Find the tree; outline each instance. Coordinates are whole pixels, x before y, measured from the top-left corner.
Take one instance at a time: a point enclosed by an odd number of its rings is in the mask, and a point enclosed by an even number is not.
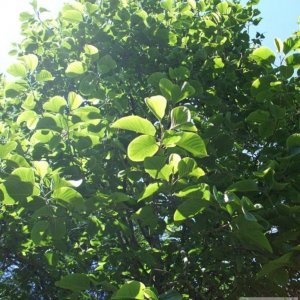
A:
[[[1,161],[0,267],[0,294],[2,299],[230,299],[242,296],[296,296],[299,290],[300,234],[300,187],[299,78],[296,73],[300,65],[300,33],[296,33],[283,42],[276,38],[277,56],[269,48],[261,46],[263,35],[257,34],[255,39],[250,39],[247,28],[260,22],[259,12],[255,7],[257,0],[251,0],[244,6],[237,1],[205,0],[195,1],[153,0],[81,0],[64,6],[58,18],[54,20],[43,17],[45,9],[32,2],[34,13],[21,13],[23,41],[12,49],[18,60],[7,69],[15,80],[1,79]]]

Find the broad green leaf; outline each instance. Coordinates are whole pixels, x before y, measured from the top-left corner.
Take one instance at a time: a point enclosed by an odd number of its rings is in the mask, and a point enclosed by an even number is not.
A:
[[[46,177],[45,176],[49,171],[50,170],[48,162],[44,161],[35,161],[34,160],[33,165],[35,169],[37,174],[42,178]]]
[[[73,23],[79,23],[83,21],[83,16],[81,12],[77,10],[66,10],[62,12],[62,18],[67,21]]]
[[[163,156],[156,156],[154,157],[147,157],[144,161],[145,172],[147,172],[152,178],[157,179],[162,179],[169,182],[169,178],[172,172],[172,166],[166,163],[167,158]]]
[[[84,274],[74,273],[75,274],[70,274],[63,277],[58,281],[56,282],[55,283],[56,286],[61,288],[66,289],[73,291],[81,291],[86,290],[90,288],[90,280],[88,276]]]
[[[147,82],[153,86],[154,88],[158,89],[159,87],[160,80],[163,78],[166,78],[166,74],[161,72],[156,72],[152,74],[148,77]]]
[[[87,44],[84,46],[84,50],[86,54],[90,56],[94,56],[98,54],[99,51],[98,51],[97,47],[96,47],[92,45]]]
[[[191,122],[191,114],[190,110],[186,107],[182,106],[179,106],[172,109],[171,114],[171,127],[172,129],[185,124]]]
[[[271,114],[267,111],[261,110],[257,110],[252,112],[251,112],[246,119],[247,122],[252,123],[262,123],[269,119],[270,115]]]
[[[199,200],[199,197],[204,200],[209,201],[211,196],[208,185],[206,184],[200,183],[202,184],[192,185],[191,185],[179,191],[175,194],[176,196],[182,198],[193,199],[195,198]]]
[[[222,14],[227,14],[228,12],[229,5],[228,4],[225,0],[224,2],[222,2],[218,4],[217,5],[217,10]]]
[[[158,219],[154,212],[152,207],[149,205],[147,205],[137,210],[132,216],[133,219],[138,220],[145,226],[148,226],[153,229],[157,226],[158,220]]]
[[[293,54],[292,54],[285,58],[285,59],[287,66],[292,66],[294,68],[300,68],[300,53],[295,53]]]
[[[200,193],[199,198],[194,198],[187,200],[177,207],[177,208],[174,214],[174,221],[177,222],[182,221],[188,218],[190,218],[194,216],[204,210],[207,206],[207,202],[202,200],[201,199],[201,195]]]
[[[30,140],[30,142],[34,145],[38,143],[40,143],[45,144],[50,142],[55,136],[54,132],[50,130],[36,130],[34,134],[32,136]]]
[[[64,218],[53,218],[50,223],[50,228],[49,226],[50,233],[51,235],[54,240],[61,240],[65,238],[66,234],[66,225],[63,219]]]
[[[67,76],[72,78],[77,77],[85,73],[86,72],[86,68],[82,62],[78,61],[74,61],[67,66],[66,73]]]
[[[3,159],[10,153],[16,149],[17,145],[18,144],[14,141],[11,141],[5,144],[0,144],[0,158]]]
[[[162,185],[162,183],[156,182],[155,183],[151,183],[148,185],[146,187],[139,197],[138,202],[143,200],[153,195],[159,191]]]
[[[170,78],[177,81],[181,80],[185,80],[189,78],[190,76],[190,70],[187,68],[183,66],[179,66],[181,67],[173,68],[169,68],[169,74]],[[191,0],[193,1],[195,0]]]
[[[164,117],[167,104],[167,100],[162,96],[153,96],[145,99],[147,105],[154,115],[160,120]]]
[[[181,87],[180,92],[177,97],[176,94],[177,96],[176,86],[174,87],[172,93],[173,91],[173,100],[176,104],[177,103],[195,94],[195,90],[193,86],[191,86],[188,82],[184,82],[182,86]]]
[[[62,112],[67,105],[67,104],[66,100],[62,97],[58,96],[51,97],[48,101],[43,104],[43,109],[48,111],[55,112]]]
[[[263,266],[261,270],[257,273],[257,278],[261,278],[282,267],[288,267],[291,261],[292,256],[292,252],[290,252],[283,255],[276,259],[272,260]]]
[[[251,53],[250,58],[257,62],[258,64],[267,63],[274,63],[275,59],[275,55],[273,51],[270,49],[266,47],[261,47],[259,48],[254,50],[252,54]]]
[[[161,4],[160,4],[162,8],[164,8],[166,10],[171,11],[173,9],[174,5],[175,5],[174,0],[161,0]]]
[[[254,180],[248,179],[244,180],[243,180],[233,183],[227,190],[227,191],[236,192],[234,191],[242,192],[259,191],[258,185],[257,184]]]
[[[194,155],[194,156],[199,157],[203,157],[207,156],[206,148],[204,143],[201,137],[197,134],[195,133],[185,132],[182,134],[182,138],[177,142],[177,146],[178,146],[186,150]]]
[[[290,154],[297,153],[297,149],[300,149],[300,133],[294,133],[287,138],[286,142],[287,150],[288,150]]]
[[[39,245],[43,239],[44,237],[44,235],[47,230],[49,226],[49,222],[47,221],[37,221],[39,222],[35,223],[31,231],[31,238],[33,242],[37,245]]]
[[[225,65],[221,57],[216,57],[213,59],[214,63],[214,68],[216,69],[220,69],[224,68]]]
[[[273,251],[271,246],[268,240],[265,236],[263,232],[263,227],[259,224],[257,222],[251,221],[246,220],[244,217],[240,216],[235,219],[236,227],[234,231],[237,236],[245,247],[256,248],[267,251],[267,252],[272,253]]]
[[[99,71],[103,74],[105,74],[111,71],[117,67],[117,65],[114,59],[108,54],[102,57],[101,57],[98,63],[98,67]]]
[[[54,78],[50,72],[46,70],[41,70],[36,76],[36,80],[39,82],[43,82],[50,81],[54,80]]]
[[[81,194],[75,190],[71,188],[67,187],[62,187],[55,190],[54,191],[52,195],[52,198],[57,199],[61,201],[65,202],[69,204],[77,210],[82,210],[85,208],[84,201],[84,200]]]
[[[128,151],[127,149],[128,156],[131,160],[137,162],[144,161],[145,158],[148,157],[155,155],[159,148],[156,141],[154,137],[149,135],[141,135],[129,143],[128,147]]]
[[[284,42],[283,50],[284,54],[288,54],[290,51],[299,49],[300,47],[300,40],[299,38],[295,38],[295,36],[291,36],[293,37],[288,37]]]
[[[164,145],[168,148],[173,147],[175,147],[177,143],[181,138],[181,134],[178,132],[171,130],[166,130],[163,135],[163,139],[162,141]]]
[[[33,54],[30,54],[23,56],[19,59],[22,61],[23,61],[27,69],[31,71],[31,72],[35,71],[36,67],[37,68],[39,61],[37,56]]]
[[[15,176],[19,177],[22,182],[28,182],[32,184],[36,183],[35,182],[35,178],[33,169],[29,168],[20,167],[20,168],[15,169],[11,174]]]
[[[164,97],[165,97],[169,100],[173,100],[172,97],[174,93],[173,91],[174,87],[174,84],[169,80],[165,78],[161,78],[163,79],[160,79],[159,84],[160,89]]]
[[[79,95],[74,92],[69,92],[68,96],[68,100],[69,108],[71,111],[78,108],[79,107],[80,107],[83,102],[83,98]]]
[[[22,104],[22,108],[26,110],[30,110],[35,108],[36,104],[34,94],[32,93],[30,93]]]
[[[159,300],[159,299],[154,289],[152,288],[147,288],[144,290],[144,294],[146,298],[146,299],[153,300]]]
[[[202,169],[198,167],[196,162],[194,159],[187,157],[186,157],[179,161],[178,166],[178,173],[180,177],[188,176],[190,177],[194,177],[198,178],[205,175],[205,173]]]
[[[194,0],[187,0],[187,2],[191,7],[192,9],[196,9],[196,1]]]
[[[154,136],[156,132],[156,130],[152,123],[146,119],[136,116],[132,115],[134,116],[129,116],[119,119],[111,125],[112,128],[116,128],[121,129],[133,131],[135,132],[144,134]]]
[[[7,82],[5,85],[5,93],[6,97],[16,97],[23,92],[25,92],[26,91],[28,87],[28,83],[24,80],[17,80],[19,81],[11,82]]]
[[[116,293],[115,292],[111,298],[111,300],[144,300],[144,294],[145,286],[143,283],[136,281],[128,281],[128,282],[121,286],[121,287]]]
[[[8,73],[16,77],[22,77],[22,78],[26,77],[27,73],[26,67],[25,67],[23,63],[15,63],[11,65],[10,65],[7,70]]]
[[[181,159],[181,156],[176,153],[172,153],[169,157],[169,163],[172,168],[172,173],[175,174],[178,172],[178,166]]]
[[[27,197],[31,196],[34,192],[34,178],[33,169],[21,167],[14,170],[13,172],[0,187],[2,194],[3,198],[2,200],[4,205],[12,205],[16,203],[14,202],[21,201],[25,201]]]

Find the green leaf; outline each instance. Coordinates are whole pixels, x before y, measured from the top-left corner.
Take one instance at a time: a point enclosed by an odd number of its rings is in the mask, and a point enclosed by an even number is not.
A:
[[[159,82],[159,86],[162,93],[164,97],[165,97],[169,100],[172,100],[174,85],[171,81],[165,78],[162,78]]]
[[[156,132],[156,130],[152,123],[146,119],[136,116],[132,115],[134,116],[129,116],[119,119],[111,125],[112,128],[116,128],[121,129],[133,131],[135,132],[144,134],[154,136]]]
[[[188,218],[190,218],[201,212],[201,211],[207,207],[207,202],[201,200],[201,195],[199,195],[199,198],[194,198],[187,200],[180,205],[179,205],[174,214],[174,221],[177,222],[182,221]]]
[[[145,294],[146,299],[153,300],[159,300],[158,296],[156,294],[155,290],[152,288],[146,288],[144,291],[144,296]]]
[[[75,274],[70,274],[61,278],[59,281],[55,282],[55,284],[56,286],[61,288],[66,289],[73,291],[81,291],[86,290],[90,288],[90,280],[88,276],[84,274],[74,273]]]
[[[71,111],[78,108],[79,107],[80,107],[83,102],[83,98],[79,95],[74,92],[69,92],[68,97],[68,102],[70,111]]]
[[[196,9],[196,1],[194,0],[187,0],[187,2],[191,7],[192,9]]]
[[[279,38],[275,38],[274,42],[275,40],[275,45],[277,49],[277,50],[280,54],[283,50],[283,46],[284,47],[283,43]]]
[[[262,123],[266,121],[266,120],[270,118],[270,113],[267,111],[261,110],[258,110],[251,112],[246,119],[247,122],[252,123]]]
[[[47,221],[37,221],[39,222],[35,223],[31,231],[31,238],[33,242],[37,245],[39,245],[43,239],[44,237],[44,235],[49,226],[49,222]]]
[[[153,156],[158,151],[159,147],[154,137],[149,135],[141,135],[133,140],[128,146],[128,151],[127,149],[128,156],[131,160],[137,162],[144,161],[145,158]]]
[[[81,194],[75,190],[69,187],[62,187],[55,190],[54,191],[52,195],[52,198],[65,202],[73,207],[77,210],[82,210],[85,208],[84,201],[84,200]]]
[[[35,169],[37,174],[42,178],[44,178],[49,171],[50,170],[48,162],[44,161],[35,161],[34,160],[33,165]]]
[[[16,149],[17,145],[17,143],[15,141],[11,141],[7,143],[2,145],[1,143],[0,146],[0,158],[3,159],[10,153]]]
[[[46,70],[41,70],[36,76],[36,80],[39,82],[43,82],[50,81],[54,80],[54,78],[50,72]]]
[[[178,146],[186,150],[194,155],[194,156],[199,157],[203,157],[207,156],[206,148],[204,143],[201,137],[195,133],[185,132],[182,134],[182,138],[177,142],[177,146]]]
[[[43,109],[48,111],[55,112],[62,112],[67,105],[67,104],[66,100],[62,97],[58,96],[51,97],[48,101],[43,104]]]
[[[27,73],[27,72],[26,68],[23,63],[15,63],[11,65],[10,65],[7,70],[8,73],[16,77],[20,77],[22,78],[26,77]]]
[[[191,122],[191,114],[190,110],[186,107],[182,106],[179,106],[172,109],[171,114],[171,128],[173,129],[177,127],[185,124]]]
[[[167,100],[162,96],[153,96],[149,98],[146,98],[145,100],[147,105],[154,115],[160,120],[164,117],[167,104]]]
[[[84,47],[84,50],[87,55],[92,56],[98,55],[98,51],[99,52],[97,48],[98,47],[94,47],[96,46],[86,44]]]
[[[146,187],[139,197],[138,202],[143,200],[153,195],[159,191],[162,185],[162,183],[156,182],[155,183],[151,183],[148,185]]]
[[[247,180],[242,180],[234,183],[226,190],[229,191],[236,192],[234,191],[242,192],[259,191],[259,189],[256,182],[255,181],[250,179],[245,179]]]
[[[35,71],[36,67],[37,68],[39,61],[37,56],[33,54],[30,54],[26,55],[20,58],[21,61],[23,61],[27,69],[31,71],[31,72]]]
[[[237,236],[242,243],[246,246],[252,248],[256,248],[267,251],[267,252],[272,253],[273,251],[271,246],[268,240],[263,233],[263,227],[256,222],[246,220],[244,217],[240,216],[235,219],[236,227],[234,231]]]
[[[221,57],[216,57],[213,59],[214,63],[214,68],[216,69],[220,69],[224,68],[225,65]]]
[[[174,0],[162,0],[160,4],[163,9],[170,11],[173,9],[175,2],[174,4]]]
[[[269,63],[274,63],[275,59],[275,55],[273,51],[270,49],[266,47],[261,47],[259,48],[254,50],[253,52],[250,56],[250,58],[257,62],[258,64]]]
[[[288,267],[291,261],[292,256],[292,252],[289,252],[276,259],[272,260],[263,266],[261,270],[258,272],[257,277],[257,278],[261,278],[269,274],[282,267]]]
[[[202,169],[198,167],[196,162],[194,159],[187,157],[186,157],[179,161],[178,166],[178,173],[180,177],[186,177],[184,176],[194,177],[198,178],[205,175],[205,173]]]
[[[201,195],[203,200],[209,201],[210,199],[210,193],[208,185],[206,184],[200,183],[202,184],[192,185],[191,185],[179,191],[175,194],[177,197],[191,199],[198,199],[199,201],[199,195]]]
[[[222,2],[218,4],[217,5],[217,10],[222,14],[227,14],[228,12],[228,8],[229,6],[227,2],[225,1],[223,2]]]
[[[164,145],[168,148],[173,147],[175,147],[177,142],[181,139],[181,134],[178,132],[171,130],[166,130],[163,135],[163,139],[162,141]]]
[[[81,12],[77,10],[66,10],[62,12],[62,18],[67,21],[71,23],[79,23],[83,21],[83,16]]]
[[[32,186],[35,182],[35,178],[33,169],[29,168],[22,167],[15,169],[11,174],[11,175],[18,176],[22,182],[28,182],[32,184]]]
[[[103,74],[105,74],[111,71],[117,67],[117,65],[114,59],[108,54],[99,59],[98,66],[99,71]]]
[[[74,61],[67,66],[66,73],[67,76],[73,78],[77,77],[85,73],[86,71],[86,69],[83,63],[79,61]]]
[[[155,88],[159,88],[159,83],[161,79],[166,77],[166,74],[161,72],[156,72],[152,74],[148,77],[147,82],[153,86]]]
[[[2,201],[4,205],[13,205],[18,201],[25,201],[27,197],[31,196],[33,192],[33,185],[30,183],[24,182],[17,176],[9,176],[9,177],[0,187],[0,191],[1,189],[2,193],[0,193],[0,198]]]
[[[166,157],[162,156],[157,156],[153,157],[147,157],[144,161],[145,172],[147,172],[152,178],[157,179],[162,179],[169,182],[169,178],[172,172],[172,168],[173,167],[168,164],[166,164]]]
[[[111,298],[111,300],[144,300],[144,294],[145,286],[143,283],[136,281],[130,281],[121,286],[121,287]]]
[[[292,54],[285,58],[285,59],[287,66],[292,66],[294,68],[300,68],[300,53],[295,53],[293,54]]]

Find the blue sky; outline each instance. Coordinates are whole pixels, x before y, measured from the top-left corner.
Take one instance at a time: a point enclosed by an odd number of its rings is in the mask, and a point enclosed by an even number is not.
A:
[[[251,33],[253,34],[257,31],[265,34],[266,38],[264,44],[274,50],[274,38],[277,37],[283,40],[289,36],[292,33],[299,29],[297,22],[300,15],[300,0],[261,0],[261,1],[257,8],[261,11],[261,15],[263,19],[260,25],[252,29]],[[20,25],[18,19],[19,14],[23,11],[30,11],[29,0],[2,0],[0,3],[0,38],[1,42],[0,53],[0,72],[4,72],[14,59],[7,54],[11,47],[12,42],[20,41],[19,29]],[[56,15],[65,1],[63,0],[38,0],[41,6],[48,8],[51,12],[52,15]],[[243,4],[247,0],[242,0]]]

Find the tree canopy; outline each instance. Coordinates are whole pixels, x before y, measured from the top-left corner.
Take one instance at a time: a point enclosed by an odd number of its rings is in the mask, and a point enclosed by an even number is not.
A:
[[[263,34],[257,33],[253,39],[249,35],[249,26],[256,26],[262,20],[257,8],[258,0],[249,0],[244,6],[237,1],[197,0],[80,0],[64,5],[57,19],[43,17],[46,11],[33,0],[33,12],[21,13],[23,41],[13,46],[11,53],[16,56],[16,62],[8,68],[9,77],[1,76],[0,101],[1,113],[0,132],[0,299],[100,299],[125,300],[236,299],[241,296],[296,296],[300,288],[300,79],[300,31],[283,41],[275,39],[277,54],[263,45]]]

